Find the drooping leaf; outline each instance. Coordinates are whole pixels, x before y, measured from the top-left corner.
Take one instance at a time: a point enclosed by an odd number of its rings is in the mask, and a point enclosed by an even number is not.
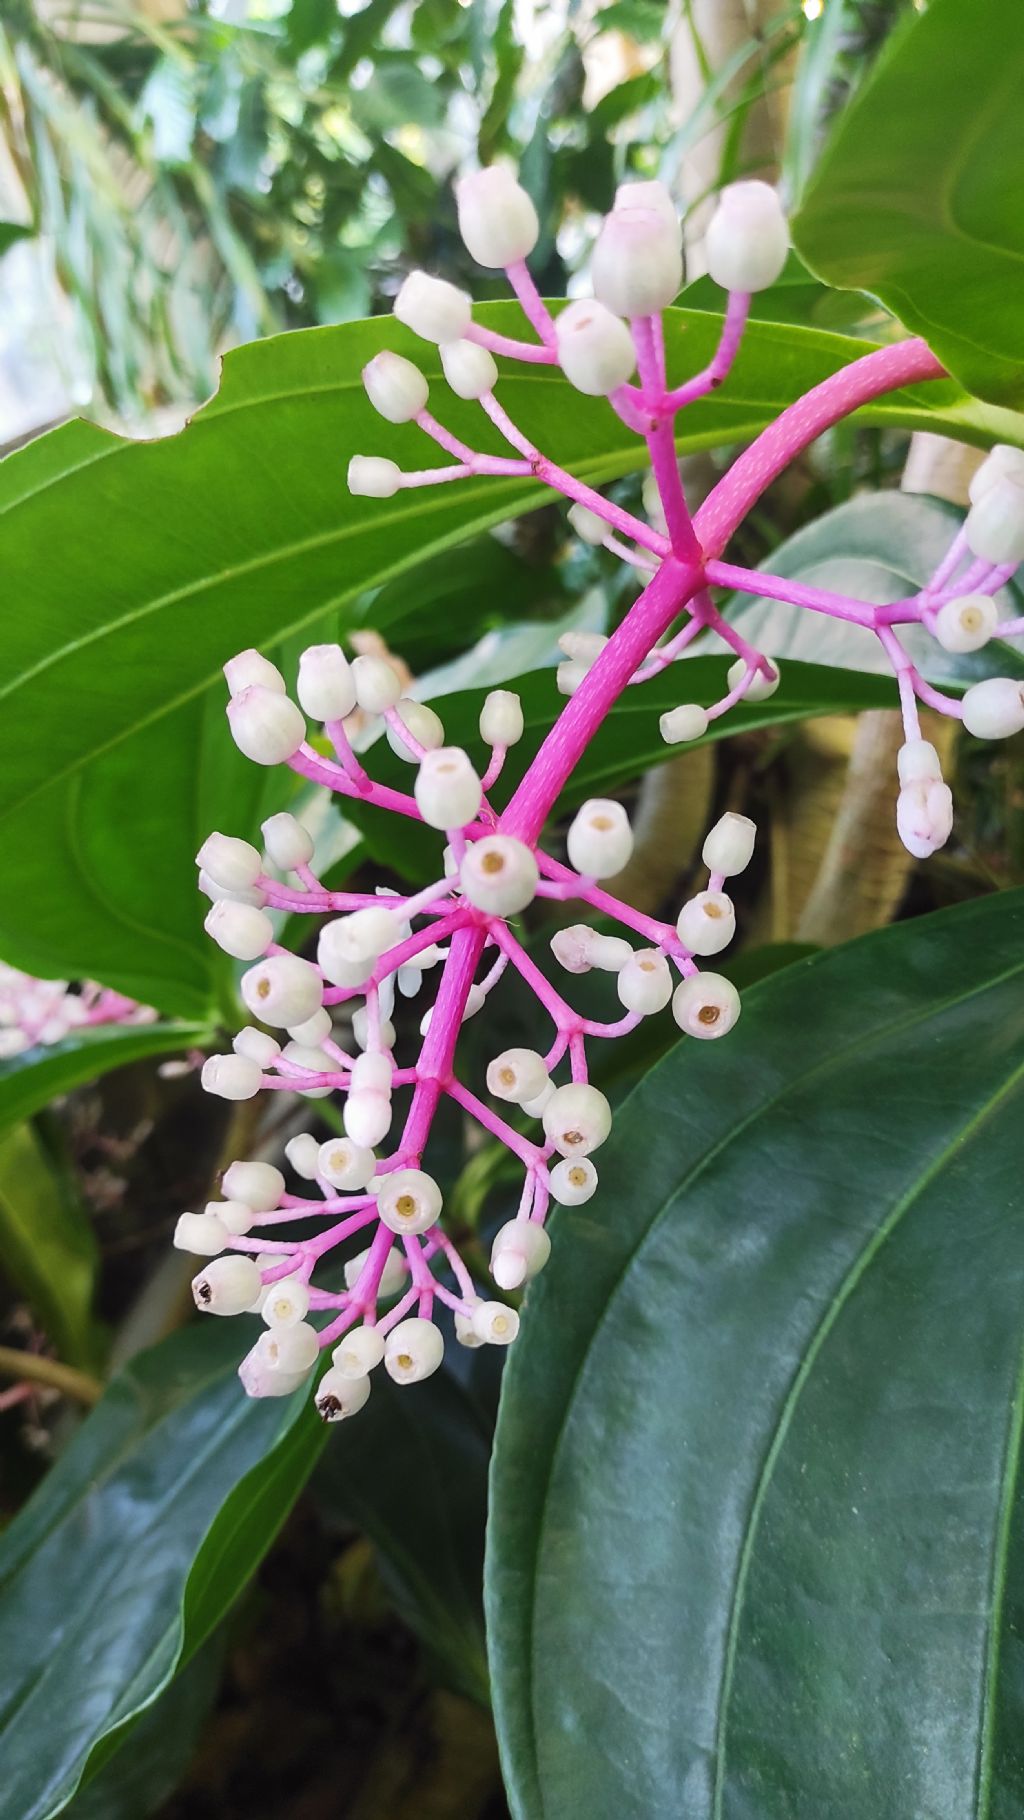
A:
[[[99,1253],[88,1216],[61,1170],[55,1166],[33,1126],[25,1123],[0,1131],[0,1258],[8,1284],[25,1303],[61,1359],[70,1365],[91,1367],[96,1361],[97,1337],[91,1311]]]
[[[686,1814],[688,1820],[844,1816],[844,1820],[1008,1820],[1020,1805],[1021,1381],[1024,1231],[1019,1215],[1019,1129],[1024,1106],[1024,893],[1016,891],[894,927],[785,969],[750,990],[738,1028],[721,1044],[680,1043],[620,1108],[592,1202],[556,1215],[552,1262],[530,1291],[522,1333],[506,1370],[493,1470],[487,1594],[492,1676],[510,1803],[517,1820],[553,1815]]]
[[[70,1820],[143,1820],[157,1812],[178,1785],[192,1758],[204,1722],[215,1698],[223,1664],[223,1637],[211,1637],[133,1726],[115,1754],[80,1789],[64,1812]]]
[[[183,1051],[208,1041],[210,1032],[199,1024],[142,1024],[100,1026],[71,1034],[59,1042],[45,1046],[38,1045],[13,1057],[0,1059],[0,1129],[30,1116],[59,1096],[139,1059]]]

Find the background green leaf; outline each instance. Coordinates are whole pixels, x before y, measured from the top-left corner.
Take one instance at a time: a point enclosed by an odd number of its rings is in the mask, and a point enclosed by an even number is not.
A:
[[[0,1061],[0,1129],[33,1114],[61,1095],[136,1060],[182,1051],[209,1041],[210,1031],[200,1024],[102,1025],[73,1034],[51,1045],[40,1045]]]
[[[96,1362],[98,1335],[90,1312],[100,1256],[90,1221],[59,1158],[50,1155],[40,1134],[30,1123],[0,1130],[0,1255],[7,1280],[28,1305],[36,1321],[64,1363],[90,1367]]]

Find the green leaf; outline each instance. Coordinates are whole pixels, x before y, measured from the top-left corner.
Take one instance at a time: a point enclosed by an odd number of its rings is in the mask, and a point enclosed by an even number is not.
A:
[[[0,1745],[5,1769],[0,1791],[0,1820],[44,1820],[60,1811],[73,1794],[94,1748],[105,1761],[119,1730],[147,1707],[207,1637],[241,1590],[280,1527],[320,1453],[324,1436],[306,1388],[285,1401],[249,1401],[235,1373],[253,1323],[243,1320],[193,1326],[136,1359],[116,1379],[0,1543]]]
[[[96,1363],[97,1338],[91,1310],[99,1254],[88,1216],[31,1125],[23,1124],[0,1133],[0,1249],[6,1277],[17,1295],[24,1298],[61,1359],[70,1365],[90,1367]]]
[[[0,222],[0,258],[11,246],[24,239],[31,238],[35,235],[35,230],[32,225],[5,220]]]
[[[1018,406],[1024,403],[1024,361],[1018,298],[1024,249],[1024,224],[1017,201],[1024,178],[1024,116],[1020,104],[1020,75],[1024,62],[1024,9],[1014,0],[932,0],[925,10],[893,35],[864,85],[841,115],[815,170],[792,228],[797,249],[814,272],[832,285],[871,291],[926,340],[966,388],[980,397]]]
[[[594,1201],[556,1215],[552,1262],[534,1286],[505,1377],[494,1459],[486,1600],[497,1719],[513,1815],[686,1815],[687,1820],[985,1818],[1019,1812],[1022,1364],[1024,1229],[1018,1214],[1019,1132],[1024,1109],[1024,893],[1014,892],[899,925],[786,969],[751,989],[737,1030],[722,1044],[680,1043],[619,1109]]]
[[[138,1060],[203,1045],[210,1040],[210,1031],[199,1024],[151,1024],[147,1025],[101,1026],[73,1034],[49,1046],[38,1045],[11,1058],[0,1059],[0,1130],[48,1105],[55,1098],[118,1068]]]
[[[212,1637],[135,1724],[115,1755],[80,1789],[64,1812],[68,1820],[142,1820],[156,1812],[172,1793],[190,1765],[203,1725],[216,1696],[223,1666],[223,1637]]]

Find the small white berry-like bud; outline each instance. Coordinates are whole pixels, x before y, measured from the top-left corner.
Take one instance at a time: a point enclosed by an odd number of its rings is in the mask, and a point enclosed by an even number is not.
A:
[[[215,1259],[192,1280],[193,1297],[198,1310],[218,1315],[231,1316],[247,1311],[258,1294],[261,1286],[260,1269],[250,1258],[236,1254]]]
[[[482,1337],[478,1334],[474,1325],[472,1314],[456,1311],[454,1315],[454,1327],[456,1339],[460,1345],[467,1349],[477,1349],[485,1343]]]
[[[710,873],[731,876],[743,871],[752,857],[756,834],[756,826],[750,818],[728,811],[717,822],[706,837],[702,850],[702,859]]]
[[[1002,478],[1008,477],[1024,488],[1024,451],[1008,445],[995,445],[970,480],[968,490],[970,500],[973,505]]]
[[[252,1398],[284,1397],[293,1394],[300,1386],[307,1375],[307,1370],[289,1372],[280,1368],[277,1362],[279,1349],[275,1343],[271,1348],[272,1357],[268,1357],[267,1340],[273,1340],[273,1334],[264,1333],[257,1343],[243,1359],[238,1369],[238,1374],[247,1395]]]
[[[386,1337],[384,1364],[388,1373],[396,1383],[405,1384],[417,1382],[432,1374],[441,1364],[444,1350],[442,1334],[436,1324],[428,1319],[413,1317],[399,1323]]]
[[[323,984],[318,969],[294,954],[271,955],[248,970],[240,980],[241,996],[248,1009],[263,1022],[279,1028],[288,1028],[301,1024],[322,1006]]]
[[[309,1308],[309,1289],[299,1276],[286,1276],[270,1284],[261,1311],[266,1325],[276,1327],[291,1327],[304,1320]]]
[[[206,1213],[200,1214],[187,1212],[180,1215],[176,1223],[173,1239],[174,1247],[194,1255],[212,1257],[224,1250],[230,1235],[219,1217]]]
[[[357,985],[369,978],[378,959],[401,939],[401,922],[395,913],[377,905],[369,905],[324,924],[318,940],[318,963],[325,976],[338,985]]]
[[[459,873],[462,891],[471,904],[489,914],[505,916],[521,911],[534,899],[540,875],[534,853],[526,844],[511,836],[496,834],[486,836],[472,843],[465,854]]]
[[[197,878],[198,889],[213,902],[227,899],[261,908],[268,902],[266,894],[261,888],[255,887],[245,890],[229,890],[217,883],[204,869],[200,868]]]
[[[486,994],[481,986],[474,983],[469,989],[462,1014],[463,1023],[481,1010],[486,1002]],[[420,1022],[419,1031],[422,1036],[426,1035],[431,1025],[433,1014],[433,1006],[425,1012]]]
[[[499,689],[489,692],[485,699],[480,715],[479,728],[481,739],[489,746],[509,747],[517,743],[522,738],[524,730],[524,717],[520,696],[513,691]]]
[[[399,718],[417,743],[426,750],[436,750],[444,745],[444,728],[439,716],[426,704],[403,697],[394,704]],[[397,756],[408,762],[419,763],[417,755],[403,739],[399,731],[389,724],[386,730],[388,744]]]
[[[522,1110],[528,1117],[540,1119],[556,1089],[553,1082],[549,1081],[540,1094],[533,1099],[523,1102]]]
[[[347,470],[347,490],[354,496],[385,499],[394,496],[402,485],[402,471],[394,461],[381,457],[355,455],[350,458]]]
[[[327,643],[309,647],[301,653],[298,666],[297,693],[302,710],[313,720],[323,722],[342,720],[352,712],[356,705],[356,691],[350,664],[339,644]]]
[[[990,596],[976,593],[952,599],[944,603],[936,617],[934,627],[936,638],[943,648],[953,653],[965,653],[980,649],[989,641],[995,629],[999,615],[995,602]]]
[[[611,877],[619,873],[629,861],[633,850],[633,836],[628,817],[622,804],[612,799],[589,799],[574,818],[567,835],[567,851],[570,862],[581,875],[600,879]]]
[[[422,1233],[434,1225],[439,1217],[442,1206],[442,1195],[437,1182],[423,1171],[409,1168],[393,1171],[382,1178],[377,1203],[379,1218],[391,1231],[405,1235]]]
[[[357,1145],[350,1140],[336,1137],[329,1140],[320,1147],[317,1174],[334,1186],[346,1190],[354,1190],[366,1187],[373,1179],[375,1171],[375,1158],[371,1149]]]
[[[473,821],[479,812],[482,794],[481,781],[464,750],[457,747],[442,747],[427,752],[420,764],[414,786],[415,799],[425,824],[440,830],[461,828]]]
[[[669,223],[679,228],[679,212],[668,187],[659,180],[630,180],[617,185],[614,201],[614,208],[631,208],[644,209],[658,214]]]
[[[607,521],[592,510],[580,503],[575,503],[568,510],[568,521],[581,540],[594,547],[602,547],[611,532],[611,528]]]
[[[253,887],[262,871],[261,856],[256,848],[243,840],[215,832],[208,836],[196,855],[196,863],[223,890],[232,894],[246,891]]]
[[[536,1051],[526,1048],[512,1048],[501,1053],[489,1064],[486,1074],[487,1090],[493,1095],[509,1103],[521,1105],[528,1100],[534,1099],[543,1092],[550,1079],[549,1072],[542,1058]]]
[[[964,526],[968,546],[974,555],[992,564],[1016,564],[1024,558],[1024,482],[1014,474],[1002,472],[982,491],[968,513]]]
[[[509,1290],[517,1288],[540,1271],[548,1261],[551,1250],[551,1241],[544,1227],[529,1219],[513,1219],[498,1229],[492,1244],[490,1262],[491,1273],[500,1287]],[[592,1165],[581,1163],[575,1167],[592,1169]]]
[[[318,1048],[333,1034],[333,1025],[330,1013],[326,1007],[322,1007],[309,1018],[297,1025],[288,1028],[288,1035],[295,1042],[305,1047]]]
[[[691,954],[712,955],[722,951],[733,939],[736,924],[734,904],[725,893],[706,890],[698,893],[684,904],[677,920],[677,932],[682,942]]]
[[[904,847],[916,858],[926,858],[946,844],[953,827],[953,801],[951,791],[943,781],[921,779],[902,786],[897,801],[897,829]]]
[[[371,1387],[369,1377],[365,1375],[355,1376],[341,1372],[337,1367],[332,1367],[322,1376],[315,1393],[315,1406],[322,1420],[328,1423],[338,1422],[356,1414],[363,1408],[368,1399]]]
[[[588,673],[588,666],[575,660],[569,660],[559,664],[556,669],[556,686],[559,692],[567,697],[573,696]]]
[[[264,910],[226,898],[213,903],[204,921],[204,929],[224,952],[240,960],[251,961],[264,954],[274,939],[273,926]]]
[[[722,192],[706,233],[704,249],[708,272],[714,282],[730,292],[758,292],[771,286],[781,274],[787,256],[789,241],[787,222],[777,194],[769,185],[759,181],[744,181],[727,186]]]
[[[279,812],[262,822],[262,832],[267,853],[273,864],[282,870],[289,871],[308,864],[312,860],[314,849],[313,838],[298,820],[289,812]]]
[[[304,1321],[300,1320],[294,1323],[273,1325],[261,1338],[260,1344],[267,1362],[272,1368],[289,1374],[299,1373],[302,1377],[315,1365],[319,1356],[319,1342],[316,1330]],[[270,1285],[270,1293],[278,1291],[282,1284]]]
[[[775,694],[781,679],[779,665],[773,664],[770,676],[761,668],[756,670],[746,690],[743,698],[744,702],[754,704],[765,701]],[[745,659],[740,657],[728,668],[727,677],[728,688],[730,692],[739,685],[748,667]]]
[[[461,339],[441,344],[440,353],[443,371],[448,384],[458,397],[468,401],[475,401],[492,391],[498,379],[498,368],[489,350],[469,340]]]
[[[587,1155],[605,1141],[611,1129],[611,1110],[604,1093],[592,1086],[577,1082],[556,1088],[543,1112],[543,1123],[546,1137],[562,1155],[574,1158]]]
[[[600,934],[590,930],[589,955],[590,966],[606,972],[619,974],[634,956],[634,951],[629,942],[622,938]]]
[[[483,1301],[477,1304],[472,1317],[474,1329],[484,1343],[504,1346],[512,1343],[518,1334],[520,1322],[518,1312],[500,1302]]]
[[[663,740],[670,744],[687,742],[702,738],[706,734],[709,723],[707,711],[699,704],[683,704],[659,716],[659,729]]]
[[[606,635],[591,632],[571,631],[560,635],[558,642],[560,648],[571,661],[579,663],[589,670],[610,641]]]
[[[223,1172],[222,1187],[225,1195],[245,1202],[257,1213],[271,1212],[278,1207],[285,1188],[285,1179],[281,1171],[273,1165],[260,1161],[236,1160]]]
[[[377,1293],[380,1299],[389,1299],[397,1295],[403,1288],[407,1274],[407,1264],[399,1249],[393,1246],[384,1265]],[[346,1286],[351,1292],[354,1288],[369,1256],[369,1249],[365,1249],[344,1263],[344,1274]]]
[[[737,1021],[741,1009],[739,993],[725,977],[708,972],[685,978],[676,989],[672,1000],[672,1010],[675,1020],[684,1033],[703,1039],[717,1038],[727,1033]]]
[[[255,685],[230,698],[227,710],[230,733],[239,750],[253,762],[267,766],[283,763],[294,756],[305,738],[306,728],[302,712],[287,696],[260,686]]]
[[[256,1261],[258,1265],[261,1275],[260,1287],[248,1311],[254,1313],[261,1313],[264,1303],[272,1285],[264,1285],[262,1279],[262,1273],[272,1271],[288,1261],[286,1254],[260,1253]]]
[[[321,1050],[292,1041],[285,1045],[282,1054],[285,1061],[311,1074],[337,1073],[337,1064]],[[297,1076],[291,1078],[290,1083],[294,1090],[309,1099],[320,1099],[328,1097],[333,1090],[331,1084],[309,1082]]]
[[[585,974],[593,967],[592,950],[594,933],[586,924],[567,925],[551,937],[550,946],[554,957],[565,970],[574,974]]]
[[[485,268],[505,268],[526,259],[535,247],[539,234],[538,216],[531,198],[508,165],[496,164],[464,177],[455,186],[460,235],[472,258]]]
[[[390,350],[384,350],[375,356],[362,370],[362,379],[371,405],[384,418],[395,424],[411,421],[426,407],[429,390],[426,378],[413,363]]]
[[[572,1206],[582,1204],[589,1200],[596,1190],[598,1183],[597,1171],[589,1157],[564,1158],[550,1170],[549,1182],[552,1196],[559,1204]]]
[[[367,1090],[350,1093],[343,1108],[343,1122],[346,1134],[359,1146],[372,1149],[383,1141],[390,1131],[393,1115],[391,1100],[387,1094]]]
[[[350,666],[359,707],[367,714],[380,714],[397,703],[402,695],[402,682],[398,671],[387,659],[367,654],[363,654],[356,657]]]
[[[250,1231],[255,1221],[255,1210],[248,1204],[240,1199],[226,1199],[219,1201],[209,1201],[204,1208],[205,1213],[220,1220],[229,1234],[233,1237],[243,1236]]]
[[[1010,737],[1024,729],[1024,686],[1017,679],[1001,678],[989,678],[970,687],[963,697],[963,723],[968,732],[978,738],[995,739]]]
[[[232,1040],[232,1048],[236,1054],[244,1056],[258,1064],[262,1070],[272,1067],[281,1051],[281,1044],[267,1033],[250,1026],[244,1026]]]
[[[375,1326],[364,1326],[354,1328],[344,1335],[332,1355],[334,1369],[343,1377],[349,1379],[364,1377],[383,1360],[385,1347],[384,1338]]]
[[[313,1180],[319,1172],[319,1145],[311,1133],[304,1132],[289,1140],[284,1147],[287,1160],[298,1175],[307,1180]]]
[[[626,1011],[646,1016],[659,1012],[667,1005],[672,995],[672,976],[666,957],[654,948],[635,952],[618,973],[616,982],[618,996]]]
[[[404,281],[395,299],[394,316],[415,334],[431,343],[442,344],[463,338],[471,322],[471,301],[468,295],[446,281],[414,270]]]
[[[259,1090],[261,1082],[261,1068],[257,1063],[242,1055],[212,1055],[204,1062],[201,1073],[201,1084],[204,1090],[212,1095],[234,1101],[246,1100],[254,1097]]]
[[[357,1046],[362,1050],[367,1050],[370,1038],[369,1019],[365,1006],[360,1006],[352,1013],[352,1031]],[[380,1045],[387,1050],[393,1049],[398,1038],[394,1025],[389,1019],[382,1016],[380,1020]]]
[[[253,686],[259,686],[282,694],[286,693],[285,681],[279,670],[256,649],[248,649],[230,659],[222,668],[230,695],[234,696]]]
[[[354,1091],[365,1091],[390,1094],[392,1086],[393,1067],[387,1056],[378,1052],[367,1052],[356,1058],[351,1071],[351,1084]]]
[[[571,384],[586,395],[608,396],[629,380],[634,370],[636,357],[629,330],[621,320],[596,300],[578,300],[560,313],[555,323],[559,364]]]
[[[652,208],[629,192],[644,186],[622,186],[617,202],[601,228],[591,260],[591,278],[595,296],[618,316],[634,318],[657,314],[671,303],[683,285],[681,228],[678,217],[670,217],[662,204]]]
[[[897,759],[898,776],[902,785],[921,780],[942,780],[941,764],[935,746],[921,738],[906,742],[900,749]]]

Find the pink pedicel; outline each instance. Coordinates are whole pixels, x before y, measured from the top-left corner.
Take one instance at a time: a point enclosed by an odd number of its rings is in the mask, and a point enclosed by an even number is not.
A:
[[[478,753],[450,748],[434,711],[406,699],[387,659],[346,661],[336,646],[304,653],[295,709],[276,670],[252,651],[227,664],[234,736],[255,763],[285,763],[302,778],[437,830],[438,878],[415,895],[330,891],[313,868],[311,837],[287,814],[264,823],[266,855],[239,839],[213,835],[200,853],[200,885],[218,904],[209,932],[247,966],[241,990],[252,1019],[227,1056],[208,1058],[203,1085],[232,1100],[275,1089],[321,1097],[341,1089],[344,1135],[321,1146],[307,1133],[286,1147],[290,1163],[309,1188],[291,1193],[274,1165],[240,1162],[225,1172],[223,1200],[181,1217],[175,1243],[210,1260],[194,1279],[196,1305],[212,1313],[261,1312],[267,1327],[239,1370],[249,1395],[286,1395],[306,1381],[325,1349],[333,1355],[315,1393],[324,1420],[344,1419],[364,1405],[378,1364],[405,1385],[436,1370],[444,1350],[434,1304],[450,1308],[462,1344],[508,1344],[520,1318],[504,1299],[544,1266],[551,1246],[544,1225],[551,1203],[579,1204],[598,1187],[594,1157],[611,1129],[610,1107],[589,1081],[588,1044],[622,1035],[669,1007],[681,1031],[703,1041],[727,1034],[740,1014],[736,988],[704,964],[727,946],[736,925],[727,882],[750,862],[756,832],[747,817],[726,814],[707,835],[702,856],[709,878],[669,924],[630,908],[607,887],[630,859],[633,833],[618,801],[587,801],[568,829],[568,865],[540,844],[554,804],[621,691],[680,664],[693,637],[718,640],[734,655],[724,695],[706,706],[683,698],[660,722],[668,743],[698,738],[737,702],[762,700],[779,685],[779,667],[723,618],[710,589],[764,595],[859,625],[878,639],[897,680],[906,736],[899,758],[898,828],[911,852],[925,858],[949,837],[953,805],[934,748],[920,734],[918,702],[960,719],[975,736],[1002,737],[1024,728],[1024,698],[1016,681],[990,678],[954,700],[924,682],[898,635],[901,624],[922,624],[947,651],[970,651],[1023,625],[999,620],[993,597],[1024,555],[1024,454],[996,448],[972,482],[972,512],[928,586],[885,607],[738,567],[724,559],[734,531],[776,475],[827,428],[876,397],[944,374],[923,341],[910,339],[857,359],[790,406],[742,455],[692,516],[674,455],[675,413],[727,380],[748,319],[751,293],[774,282],[786,253],[785,223],[773,191],[753,183],[725,193],[708,241],[711,275],[728,288],[722,335],[709,366],[670,390],[662,313],[644,314],[674,281],[681,229],[661,185],[622,186],[608,224],[606,250],[624,237],[637,251],[627,273],[609,256],[595,266],[596,302],[575,308],[564,336],[537,293],[526,264],[537,231],[531,205],[511,174],[459,187],[464,236],[486,262],[509,250],[507,275],[536,340],[500,336],[472,323],[466,296],[440,281],[414,274],[398,298],[404,324],[441,348],[443,369],[461,397],[474,399],[514,452],[505,459],[477,453],[425,409],[422,376],[402,360],[368,369],[367,389],[390,421],[413,419],[454,463],[403,473],[386,456],[352,457],[350,489],[372,497],[481,475],[539,477],[573,503],[572,525],[650,577],[609,639],[570,635],[557,682],[569,698],[505,805],[491,801],[509,748],[524,734],[521,704],[507,689],[487,696]],[[572,379],[645,439],[650,465],[643,520],[576,480],[532,445],[495,398],[495,356],[557,366],[572,334]],[[445,1098],[507,1149],[524,1171],[519,1213],[496,1234],[490,1264],[498,1295],[481,1293],[439,1222],[443,1191],[424,1166],[433,1120]],[[566,974],[598,969],[613,975],[621,1013],[605,1023],[582,1015],[529,954],[515,925],[531,902],[546,897],[577,901],[618,928],[597,934],[585,921],[557,931],[550,948]],[[509,969],[518,974],[537,999],[537,1046],[494,1056],[483,1081],[465,1082],[455,1068],[459,1034]],[[411,794],[376,782],[353,752],[347,728],[376,718],[413,770]],[[415,1058],[395,1058],[394,995],[418,996],[432,973],[438,980]],[[300,960],[274,943],[269,910],[317,917],[316,959]],[[328,1287],[313,1278],[324,1259],[349,1240],[362,1247]],[[303,713],[323,726],[334,760],[301,736]]]

